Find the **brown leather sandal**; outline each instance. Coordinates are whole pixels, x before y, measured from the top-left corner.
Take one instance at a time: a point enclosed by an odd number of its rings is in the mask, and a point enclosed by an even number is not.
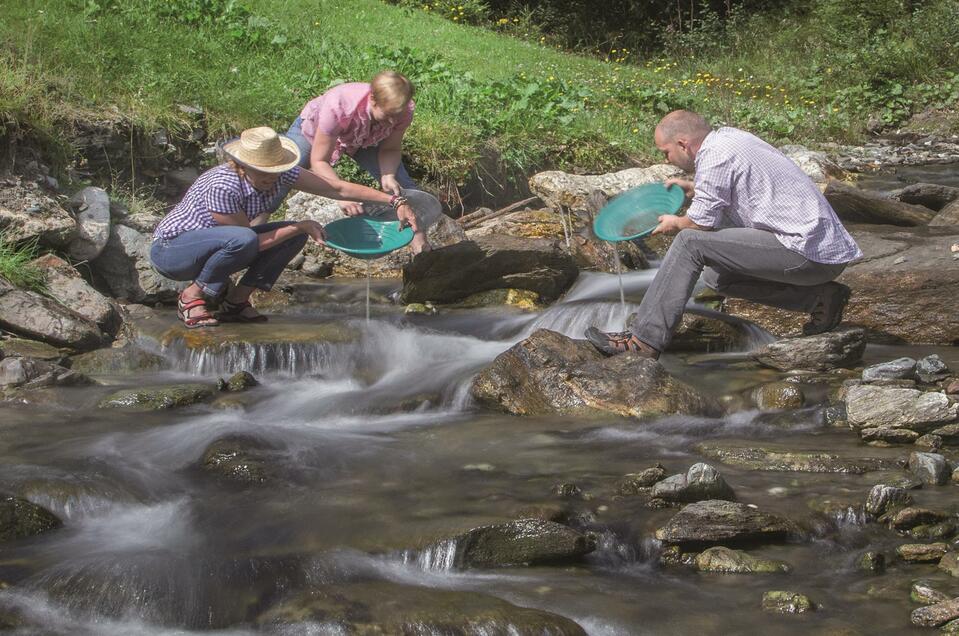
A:
[[[219,321],[210,313],[205,300],[201,298],[197,298],[189,301],[184,301],[181,295],[177,301],[177,316],[183,323],[186,328],[191,329],[205,327],[214,327],[219,326]]]
[[[585,333],[587,340],[599,351],[605,355],[610,356],[629,351],[635,352],[646,358],[658,359],[660,355],[658,351],[639,339],[629,331],[619,332],[603,332],[594,327],[589,327]]]

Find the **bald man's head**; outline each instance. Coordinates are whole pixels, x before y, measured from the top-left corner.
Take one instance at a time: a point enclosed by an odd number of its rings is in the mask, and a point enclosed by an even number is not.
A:
[[[695,165],[695,156],[704,139],[713,130],[702,116],[691,111],[678,110],[670,113],[661,120],[655,129],[654,140],[657,147],[665,154],[667,161],[688,172],[693,172]]]

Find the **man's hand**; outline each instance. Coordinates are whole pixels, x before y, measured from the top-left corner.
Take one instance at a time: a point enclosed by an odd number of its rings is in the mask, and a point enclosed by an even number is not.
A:
[[[347,201],[341,201],[339,205],[345,216],[358,216],[364,212],[362,203]]]
[[[305,220],[297,223],[296,225],[298,229],[309,236],[316,244],[321,245],[325,244],[326,235],[324,230],[323,225],[313,220]]]
[[[383,191],[396,195],[401,195],[401,187],[394,175],[383,175],[381,179],[381,184]]]
[[[661,234],[674,234],[681,230],[692,226],[685,218],[676,215],[662,215],[658,217],[659,225],[653,230],[652,235]]]
[[[398,219],[400,223],[400,228],[408,226],[412,228],[414,232],[418,232],[419,230],[414,212],[408,204],[402,204],[396,210]]]
[[[666,180],[664,185],[668,188],[673,185],[677,185],[683,189],[687,198],[692,198],[694,195],[694,184],[692,181],[678,178],[671,178]]]

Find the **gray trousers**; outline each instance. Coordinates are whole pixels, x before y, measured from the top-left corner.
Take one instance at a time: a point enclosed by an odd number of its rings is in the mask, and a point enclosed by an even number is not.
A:
[[[667,347],[681,319],[687,302],[701,273],[707,286],[723,295],[741,298],[771,306],[794,311],[811,312],[827,289],[825,285],[845,270],[846,264],[824,264],[809,260],[800,254],[783,247],[771,232],[746,228],[726,228],[713,231],[686,229],[677,234],[639,308],[630,329],[639,339],[660,351]]]

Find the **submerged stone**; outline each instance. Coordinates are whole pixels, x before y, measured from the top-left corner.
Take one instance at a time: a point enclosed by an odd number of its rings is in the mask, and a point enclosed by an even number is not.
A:
[[[129,347],[99,349],[71,357],[71,369],[83,373],[92,375],[103,374],[119,374],[132,372],[155,371],[166,368],[170,365],[164,357],[138,348]]]
[[[763,594],[762,603],[762,610],[787,614],[804,613],[815,609],[813,602],[806,596],[797,592],[787,591],[768,591]]]
[[[241,392],[245,390],[259,385],[259,383],[253,375],[246,371],[239,371],[229,378],[226,383],[226,390],[230,392]]]
[[[753,507],[745,504],[716,500],[709,500],[689,504],[678,513],[663,527],[657,530],[655,534],[657,539],[669,544],[690,545],[780,541],[798,533],[799,529],[792,521],[774,514],[764,513]]]
[[[762,447],[745,445],[739,442],[704,442],[695,445],[693,450],[707,457],[721,461],[726,464],[759,471],[862,474],[873,471],[895,468],[897,464],[893,460],[877,457],[845,456],[835,453],[791,450],[787,445],[766,444]]]
[[[959,552],[951,551],[942,557],[938,564],[939,569],[948,573],[952,576],[959,578]]]
[[[232,435],[217,440],[210,444],[203,453],[201,464],[203,470],[219,478],[235,482],[250,484],[263,483],[274,475],[268,458],[269,452],[275,450],[274,446],[256,437],[241,435]]]
[[[757,407],[762,410],[779,409],[794,409],[801,408],[805,398],[802,389],[794,382],[774,382],[762,385],[755,391],[754,396]]]
[[[572,620],[546,611],[521,607],[494,597],[474,591],[453,591],[376,581],[319,586],[298,594],[263,613],[255,622],[262,628],[300,627],[308,630],[311,625],[325,625],[334,633],[378,635],[395,634],[548,634],[552,636],[586,636],[586,632]]]
[[[717,546],[708,549],[696,556],[695,563],[696,569],[702,572],[742,573],[786,573],[790,571],[790,566],[784,562],[775,560],[757,558],[741,550],[736,550],[721,546]]]
[[[885,571],[885,557],[882,553],[874,551],[866,551],[857,559],[856,564],[857,568],[862,571],[874,574],[880,574]]]
[[[60,527],[63,523],[54,514],[43,508],[24,499],[0,492],[0,542],[8,541],[37,535]]]
[[[922,541],[936,541],[948,539],[956,534],[956,525],[950,521],[940,523],[919,525],[909,530],[908,534],[911,538]]]
[[[861,429],[860,434],[864,442],[871,443],[879,442],[887,444],[908,444],[915,443],[921,435],[919,433],[908,429],[903,429],[884,427],[876,427],[874,428],[865,428]]]
[[[188,384],[157,386],[123,390],[114,393],[101,400],[98,406],[102,408],[114,408],[138,411],[144,411],[170,409],[196,404],[204,401],[214,396],[216,392],[216,387],[212,385],[192,383]]]

